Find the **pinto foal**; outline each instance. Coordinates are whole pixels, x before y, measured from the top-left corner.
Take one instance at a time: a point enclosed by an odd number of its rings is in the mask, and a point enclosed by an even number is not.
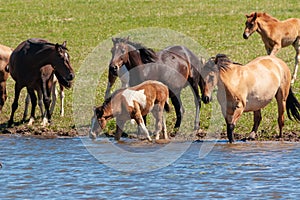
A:
[[[118,90],[112,94],[112,96],[105,100],[102,106],[100,106],[94,109],[94,115],[92,119],[92,125],[91,130],[89,135],[91,139],[96,139],[96,134],[95,132],[99,127],[100,124],[101,129],[105,128],[107,121],[116,116],[117,128],[115,135],[115,139],[119,141],[126,121],[134,119],[138,125],[138,129],[145,134],[148,140],[152,142],[152,140],[146,127],[142,116],[146,115],[151,111],[156,120],[156,127],[154,135],[156,135],[156,140],[158,140],[160,135],[160,131],[164,131],[163,132],[165,139],[169,139],[168,138],[165,121],[163,118],[163,112],[164,108],[168,113],[170,109],[168,102],[169,94],[168,87],[160,82],[149,80],[151,81],[146,81],[136,86],[122,89]]]

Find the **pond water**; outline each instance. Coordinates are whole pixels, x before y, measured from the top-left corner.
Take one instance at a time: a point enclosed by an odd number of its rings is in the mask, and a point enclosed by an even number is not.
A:
[[[156,169],[155,165],[165,158],[172,157],[176,149],[169,149],[169,153],[165,150],[160,152],[159,149],[167,148],[166,145],[126,142],[122,144],[115,144],[105,139],[94,142],[87,142],[87,138],[51,139],[43,139],[12,136],[0,136],[0,161],[2,165],[0,172],[0,199],[197,199],[288,199],[300,199],[300,143],[266,142],[238,142],[234,144],[228,144],[224,141],[212,142],[198,142],[190,143],[182,154],[179,154],[178,159]],[[111,149],[106,151],[108,145],[115,146],[125,151],[132,151],[144,159],[129,160],[127,156],[114,153],[108,156],[116,165],[112,166],[108,161],[94,155],[98,153],[110,154]],[[211,149],[201,156],[201,148],[208,144]],[[135,173],[136,166],[144,167],[144,172]],[[151,152],[157,154],[157,162],[154,162]],[[92,152],[93,148],[102,150],[99,152]],[[178,143],[179,149],[182,144]]]

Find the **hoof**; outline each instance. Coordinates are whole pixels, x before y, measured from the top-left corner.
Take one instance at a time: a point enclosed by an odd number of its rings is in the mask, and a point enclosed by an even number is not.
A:
[[[251,132],[248,138],[246,139],[249,140],[255,140],[256,136],[256,133],[255,132]]]

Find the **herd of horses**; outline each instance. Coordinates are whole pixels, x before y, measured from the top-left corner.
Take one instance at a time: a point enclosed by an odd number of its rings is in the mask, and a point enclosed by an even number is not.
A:
[[[295,82],[300,56],[300,19],[291,19],[280,21],[265,13],[253,13],[246,15],[247,20],[243,36],[246,40],[253,32],[258,32],[262,38],[268,55],[259,57],[244,65],[233,62],[225,54],[219,54],[207,60],[198,57],[185,46],[171,46],[157,52],[139,43],[132,42],[127,38],[113,38],[112,57],[109,64],[107,85],[104,102],[101,106],[94,108],[94,114],[92,118],[92,124],[89,136],[95,140],[99,131],[103,130],[108,120],[116,117],[116,127],[115,140],[120,139],[126,121],[133,120],[137,123],[139,132],[145,134],[148,140],[153,141],[146,127],[146,116],[150,111],[156,120],[155,137],[157,141],[160,137],[160,132],[163,132],[164,138],[169,140],[163,110],[170,111],[168,100],[170,98],[176,113],[176,119],[173,134],[179,129],[184,113],[184,108],[181,101],[180,95],[183,88],[190,86],[194,95],[194,101],[196,109],[194,123],[194,129],[199,130],[201,101],[208,104],[211,100],[212,91],[217,87],[217,99],[220,105],[227,127],[227,136],[230,143],[234,141],[233,132],[236,124],[243,112],[254,112],[254,124],[249,137],[254,138],[262,119],[260,111],[276,97],[278,108],[278,115],[279,137],[282,137],[282,131],[284,124],[284,112],[286,111],[289,118],[300,122],[300,105],[291,88],[291,83]],[[69,59],[66,43],[60,44],[54,44],[42,39],[28,39],[13,49],[0,45],[0,83],[0,110],[7,97],[5,84],[9,74],[15,81],[15,94],[8,126],[12,126],[14,122],[14,114],[18,106],[18,101],[21,89],[26,87],[28,92],[27,105],[30,99],[32,106],[29,124],[33,123],[35,116],[35,109],[37,102],[36,91],[38,95],[39,105],[44,118],[43,125],[50,123],[53,106],[50,110],[51,102],[51,93],[55,99],[54,91],[57,80],[61,88],[70,88],[75,75]],[[279,49],[291,45],[296,49],[295,68],[292,76],[286,63],[275,56]],[[122,87],[111,94],[111,89],[118,76],[122,83]],[[23,117],[24,121],[27,114],[27,106]],[[43,112],[43,104],[45,108]]]

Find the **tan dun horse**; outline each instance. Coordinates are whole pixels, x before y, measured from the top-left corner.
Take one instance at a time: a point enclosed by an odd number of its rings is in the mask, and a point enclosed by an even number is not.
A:
[[[7,98],[6,86],[6,82],[9,76],[8,68],[7,68],[9,61],[10,56],[13,50],[12,48],[5,46],[0,44],[0,112],[1,112],[5,102]]]
[[[274,97],[276,98],[278,107],[278,115],[279,137],[282,137],[282,129],[284,125],[284,113],[286,109],[290,119],[294,118],[298,123],[300,120],[300,105],[292,91],[290,85],[291,76],[288,66],[280,59],[274,56],[275,55],[259,57],[244,66],[230,61],[226,55],[218,54],[214,60],[209,60],[205,66],[204,65],[203,73],[205,84],[205,103],[208,103],[211,99],[211,94],[216,84],[218,86],[217,97],[219,104],[221,105],[222,113],[226,121],[227,127],[227,135],[230,143],[234,142],[233,135],[234,127],[241,116],[243,112],[254,111],[254,124],[250,136],[254,138],[262,118],[261,115],[261,109],[268,105]]]
[[[29,93],[32,105],[31,114],[31,121],[33,121],[35,117],[35,108],[37,103],[37,99],[34,91],[41,88],[43,92],[43,99],[46,111],[47,118],[50,122],[51,118],[50,109],[49,111],[50,103],[50,99],[48,91],[51,89],[45,80],[41,82],[41,70],[43,66],[50,65],[54,68],[54,73],[58,79],[60,84],[67,88],[71,88],[71,82],[75,77],[73,69],[70,63],[69,56],[66,46],[66,41],[62,44],[56,44],[50,43],[43,39],[35,39],[29,39],[25,41],[18,45],[11,55],[10,60],[9,71],[12,77],[15,81],[15,95],[14,100],[12,106],[12,110],[10,118],[8,122],[8,126],[12,126],[13,122],[14,114],[18,106],[18,101],[21,89],[25,87],[27,88],[27,92]],[[37,83],[41,84],[38,86],[35,84]]]
[[[298,69],[298,65],[300,61],[300,19],[295,18],[291,18],[284,21],[280,21],[266,13],[254,12],[246,16],[247,20],[245,24],[246,26],[243,35],[244,39],[248,39],[252,33],[256,31],[260,34],[265,46],[268,55],[274,55],[282,48],[291,45],[293,46],[296,52],[295,61],[295,66],[293,74],[291,84],[295,81],[297,74]]]
[[[159,140],[160,132],[162,131],[166,140],[168,138],[165,121],[163,117],[163,110],[169,111],[168,97],[169,95],[167,86],[157,81],[146,81],[136,86],[120,89],[114,92],[111,97],[105,100],[102,106],[100,106],[94,109],[94,115],[92,119],[92,125],[91,130],[89,136],[94,139],[96,138],[96,132],[100,125],[101,129],[105,128],[107,121],[115,117],[117,124],[117,129],[115,135],[115,139],[119,140],[123,131],[124,126],[125,122],[131,119],[134,119],[138,125],[138,130],[144,133],[149,141],[153,141],[152,140],[146,127],[142,116],[146,115],[151,111],[156,120],[156,129],[154,135],[156,135],[156,140]]]
[[[198,57],[186,47],[182,46],[170,46],[156,53],[153,50],[142,45],[131,41],[127,38],[113,38],[113,47],[111,51],[112,55],[112,58],[110,62],[109,69],[108,82],[106,92],[106,98],[109,96],[111,88],[117,77],[121,77],[122,85],[123,87],[136,85],[146,80],[156,80],[161,82],[168,86],[170,97],[176,113],[175,131],[180,127],[184,110],[180,96],[181,90],[187,86],[190,85],[194,95],[194,101],[196,109],[194,124],[194,128],[196,131],[199,127],[199,115],[201,104],[201,100],[198,87],[202,90],[203,80],[200,73],[204,63],[200,61]]]

